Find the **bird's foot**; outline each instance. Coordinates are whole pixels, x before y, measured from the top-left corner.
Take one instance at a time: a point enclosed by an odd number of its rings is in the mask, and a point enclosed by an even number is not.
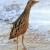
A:
[[[21,50],[27,50],[25,47]]]

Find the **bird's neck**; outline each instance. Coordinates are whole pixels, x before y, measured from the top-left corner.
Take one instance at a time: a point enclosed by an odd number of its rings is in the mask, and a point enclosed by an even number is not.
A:
[[[25,17],[29,16],[30,11],[32,6],[36,3],[30,0],[29,2],[28,0],[28,2],[23,13],[25,13],[23,14],[27,16]]]

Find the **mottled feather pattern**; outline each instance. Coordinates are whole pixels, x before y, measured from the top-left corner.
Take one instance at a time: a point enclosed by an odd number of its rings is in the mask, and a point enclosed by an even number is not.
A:
[[[15,37],[18,36],[22,34],[27,30],[28,24],[26,17],[22,16],[24,17],[20,17],[16,20],[18,21],[14,23],[16,24],[14,24],[12,30],[10,34],[10,37],[12,34],[14,38]]]

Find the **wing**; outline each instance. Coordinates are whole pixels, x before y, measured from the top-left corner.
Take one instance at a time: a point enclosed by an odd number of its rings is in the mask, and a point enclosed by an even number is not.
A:
[[[17,37],[20,35],[25,33],[27,29],[28,25],[28,21],[26,20],[29,20],[25,18],[27,17],[21,17],[16,20],[18,21],[15,21],[14,25],[13,23],[13,27],[10,33],[10,39]]]

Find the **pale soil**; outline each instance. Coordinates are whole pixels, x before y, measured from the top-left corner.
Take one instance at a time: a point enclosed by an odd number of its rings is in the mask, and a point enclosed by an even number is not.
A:
[[[25,35],[24,43],[27,49],[28,50],[50,50],[50,41],[48,41],[48,39],[44,36],[39,36],[38,33],[35,33],[29,34],[27,31]],[[5,44],[0,44],[0,50],[18,50],[16,49],[17,45],[16,41],[13,41],[14,39],[9,41]],[[21,35],[19,38],[19,50],[22,50],[22,45],[21,42],[22,44],[21,39]],[[16,40],[17,39],[15,39],[15,40]]]

